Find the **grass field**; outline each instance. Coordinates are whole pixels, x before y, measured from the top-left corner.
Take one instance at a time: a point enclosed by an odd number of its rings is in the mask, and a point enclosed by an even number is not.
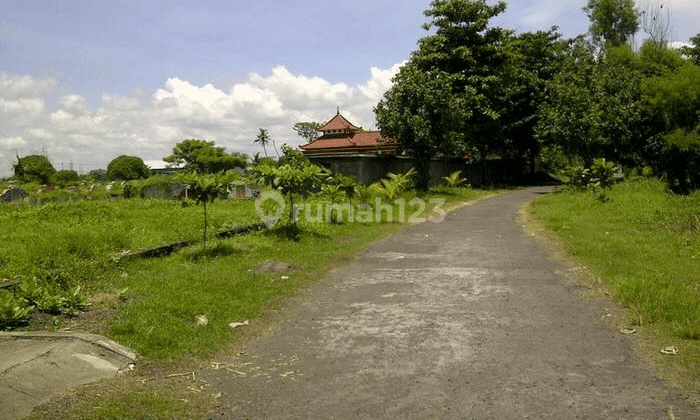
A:
[[[602,202],[587,192],[567,191],[547,196],[532,203],[531,213],[560,239],[567,253],[589,269],[595,278],[605,283],[613,297],[627,309],[629,324],[640,328],[644,339],[640,345],[649,359],[659,366],[659,372],[696,393],[700,390],[700,292],[700,192],[689,196],[677,196],[668,193],[664,184],[654,180],[641,179],[618,184],[608,193],[608,201]],[[660,349],[669,346],[675,346],[679,349],[678,355],[671,357],[661,354]]]

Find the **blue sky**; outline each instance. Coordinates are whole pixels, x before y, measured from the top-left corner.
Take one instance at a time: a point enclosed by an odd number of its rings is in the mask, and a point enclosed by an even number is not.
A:
[[[291,128],[296,121],[326,121],[334,115],[337,105],[351,122],[371,129],[375,123],[372,108],[391,85],[390,79],[426,32],[420,28],[430,0],[359,0],[327,1],[231,0],[227,1],[73,0],[0,0],[0,176],[9,175],[15,154],[46,153],[58,169],[72,167],[83,172],[104,166],[117,155],[128,154],[154,161],[168,155],[175,143],[190,137],[214,140],[229,151],[262,152],[251,143],[259,126],[268,129],[277,143],[299,144],[300,140]],[[508,10],[491,23],[523,32],[558,26],[565,36],[572,37],[587,31],[588,21],[581,8],[587,0],[523,0],[510,2]],[[699,0],[671,0],[670,7],[675,40],[685,41],[700,31]]]

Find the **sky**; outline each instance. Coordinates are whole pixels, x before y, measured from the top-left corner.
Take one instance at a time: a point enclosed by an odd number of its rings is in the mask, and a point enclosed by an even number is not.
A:
[[[189,138],[212,140],[228,152],[265,153],[253,142],[260,128],[267,129],[278,148],[284,143],[294,146],[304,143],[291,127],[298,121],[327,122],[339,110],[350,122],[367,129],[376,128],[373,109],[391,85],[391,79],[427,32],[421,28],[431,0],[172,0],[168,2],[145,0],[0,0],[0,177],[9,176],[17,155],[46,154],[57,169],[73,169],[81,173],[106,167],[112,159],[122,154],[139,156],[148,163],[170,155],[175,144]],[[511,0],[507,10],[490,23],[520,32],[544,30],[556,25],[566,38],[586,33],[589,21],[582,9],[587,0]],[[700,32],[700,0],[669,0],[662,3],[671,11],[672,40],[683,42]]]

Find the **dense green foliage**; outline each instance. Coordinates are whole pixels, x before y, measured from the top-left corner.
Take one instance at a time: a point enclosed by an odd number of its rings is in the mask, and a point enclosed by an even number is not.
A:
[[[149,169],[141,158],[134,156],[121,155],[110,162],[107,167],[107,177],[111,180],[121,180],[125,181],[146,178],[148,177],[150,173]]]
[[[633,0],[588,0],[587,4],[584,8],[591,22],[590,31],[594,42],[599,45],[606,44],[617,47],[624,45],[639,29],[639,20]]]
[[[49,184],[51,177],[56,171],[55,169],[46,156],[42,155],[30,155],[18,159],[14,166],[14,172],[15,178],[23,182],[37,182],[41,184]]]
[[[434,155],[461,156],[467,154],[482,158],[502,139],[500,119],[506,94],[501,78],[507,58],[504,42],[507,32],[499,28],[489,28],[488,21],[505,10],[507,4],[500,2],[492,6],[483,1],[453,0],[449,1],[433,1],[425,14],[432,21],[424,26],[426,30],[434,29],[435,33],[419,40],[419,49],[413,52],[409,61],[395,77],[393,87],[375,109],[378,127],[385,132],[400,139],[400,147],[416,158],[417,188],[426,190],[429,178],[429,161]]]
[[[176,144],[171,155],[163,158],[163,160],[177,167],[182,167],[189,172],[206,173],[212,173],[223,172],[237,168],[245,168],[247,165],[247,156],[236,153],[226,154],[224,147],[216,147],[214,141],[209,141],[193,139],[188,139]]]
[[[425,14],[430,20],[424,27],[432,33],[419,40],[419,47],[395,77],[393,86],[375,108],[379,129],[400,139],[399,148],[416,158],[416,186],[421,189],[427,188],[429,161],[436,157],[462,157],[475,162],[495,155],[517,159],[544,155],[547,169],[581,164],[589,168],[597,158],[603,158],[629,168],[652,167],[657,175],[666,177],[672,190],[686,193],[700,186],[698,172],[700,167],[697,88],[700,84],[700,68],[697,63],[698,37],[691,39],[695,46],[683,48],[684,55],[666,45],[662,28],[644,27],[656,37],[645,41],[637,52],[626,42],[641,28],[632,0],[590,0],[584,9],[591,21],[591,38],[562,39],[556,29],[518,34],[506,29],[490,26],[489,21],[505,10],[505,3],[488,4],[484,1],[452,0],[434,0]]]
[[[80,176],[76,171],[72,170],[61,170],[56,172],[51,176],[50,181],[53,184],[63,187],[77,184],[80,180]]]

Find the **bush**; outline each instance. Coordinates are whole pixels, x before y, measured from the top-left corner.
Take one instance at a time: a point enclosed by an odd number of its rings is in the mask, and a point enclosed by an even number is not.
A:
[[[27,307],[24,300],[15,298],[12,292],[0,288],[0,328],[10,327],[24,322],[27,320],[32,309],[31,307]]]
[[[79,182],[80,178],[77,172],[73,170],[62,170],[56,172],[51,176],[50,181],[51,183],[59,186],[64,187],[77,184]]]

